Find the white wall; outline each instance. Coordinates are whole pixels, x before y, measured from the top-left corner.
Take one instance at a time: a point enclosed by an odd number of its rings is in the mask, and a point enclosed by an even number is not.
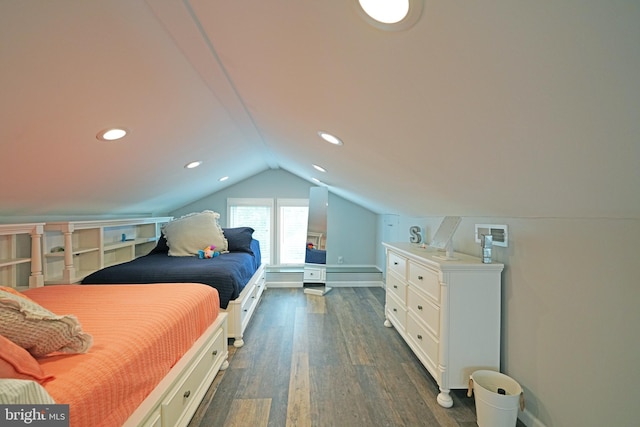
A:
[[[640,219],[474,218],[468,217],[463,220],[454,237],[454,250],[479,256],[480,249],[473,236],[475,223],[508,224],[510,241],[508,248],[493,247],[494,260],[506,264],[503,280],[502,370],[524,386],[527,410],[520,418],[529,426],[625,426],[638,425],[637,400],[640,381],[640,342],[638,331],[640,324],[640,253],[637,246],[640,241]],[[392,236],[408,242],[408,227],[414,225],[426,226],[428,236],[432,236],[442,218],[416,218],[398,217]],[[382,236],[384,223],[381,217],[378,222],[378,236]]]
[[[282,198],[309,198],[309,188],[313,185],[309,182],[301,179],[283,170],[280,169],[276,170],[268,170],[253,176],[223,190],[212,194],[178,209],[171,212],[171,215],[178,217],[185,214],[206,210],[213,210],[220,213],[220,223],[223,227],[227,225],[227,198],[273,198],[277,197]]]

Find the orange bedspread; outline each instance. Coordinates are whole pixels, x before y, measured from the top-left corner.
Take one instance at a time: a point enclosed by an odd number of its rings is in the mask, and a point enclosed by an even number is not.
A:
[[[27,296],[57,314],[73,314],[77,316],[84,330],[93,335],[94,344],[87,354],[54,356],[38,359],[44,371],[57,377],[44,386],[56,402],[70,404],[70,426],[121,426],[124,422],[218,315],[220,305],[217,290],[202,284],[141,284],[135,285],[68,285],[50,286],[24,291]]]

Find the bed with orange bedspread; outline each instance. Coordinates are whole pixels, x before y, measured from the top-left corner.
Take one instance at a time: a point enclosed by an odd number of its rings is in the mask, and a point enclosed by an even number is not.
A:
[[[26,296],[55,313],[76,315],[84,331],[93,336],[93,345],[86,354],[54,355],[38,359],[44,373],[56,377],[43,386],[57,403],[69,404],[71,426],[115,426],[144,424],[170,426],[187,424],[217,372],[227,366],[227,347],[226,314],[220,312],[220,304],[217,291],[205,284],[155,284],[131,286],[114,285],[98,286],[62,285],[30,289],[24,292]]]

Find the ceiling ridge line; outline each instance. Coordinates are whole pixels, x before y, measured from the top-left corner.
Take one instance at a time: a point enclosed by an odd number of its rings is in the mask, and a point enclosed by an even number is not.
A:
[[[261,143],[265,149],[265,153],[267,158],[267,163],[271,169],[277,169],[281,167],[275,157],[270,146],[266,142],[252,115],[247,107],[234,82],[223,63],[214,46],[203,27],[191,5],[189,0],[182,0],[197,29],[214,59],[218,64],[228,83],[249,120]]]

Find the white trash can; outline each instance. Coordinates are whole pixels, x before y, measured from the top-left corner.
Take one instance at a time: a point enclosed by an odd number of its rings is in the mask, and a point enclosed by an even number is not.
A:
[[[469,384],[468,396],[471,397],[472,393],[475,393],[475,401],[477,420],[478,427],[515,427],[517,423],[518,408],[524,411],[524,401],[522,388],[515,380],[499,372],[487,370],[479,370],[471,373]]]

